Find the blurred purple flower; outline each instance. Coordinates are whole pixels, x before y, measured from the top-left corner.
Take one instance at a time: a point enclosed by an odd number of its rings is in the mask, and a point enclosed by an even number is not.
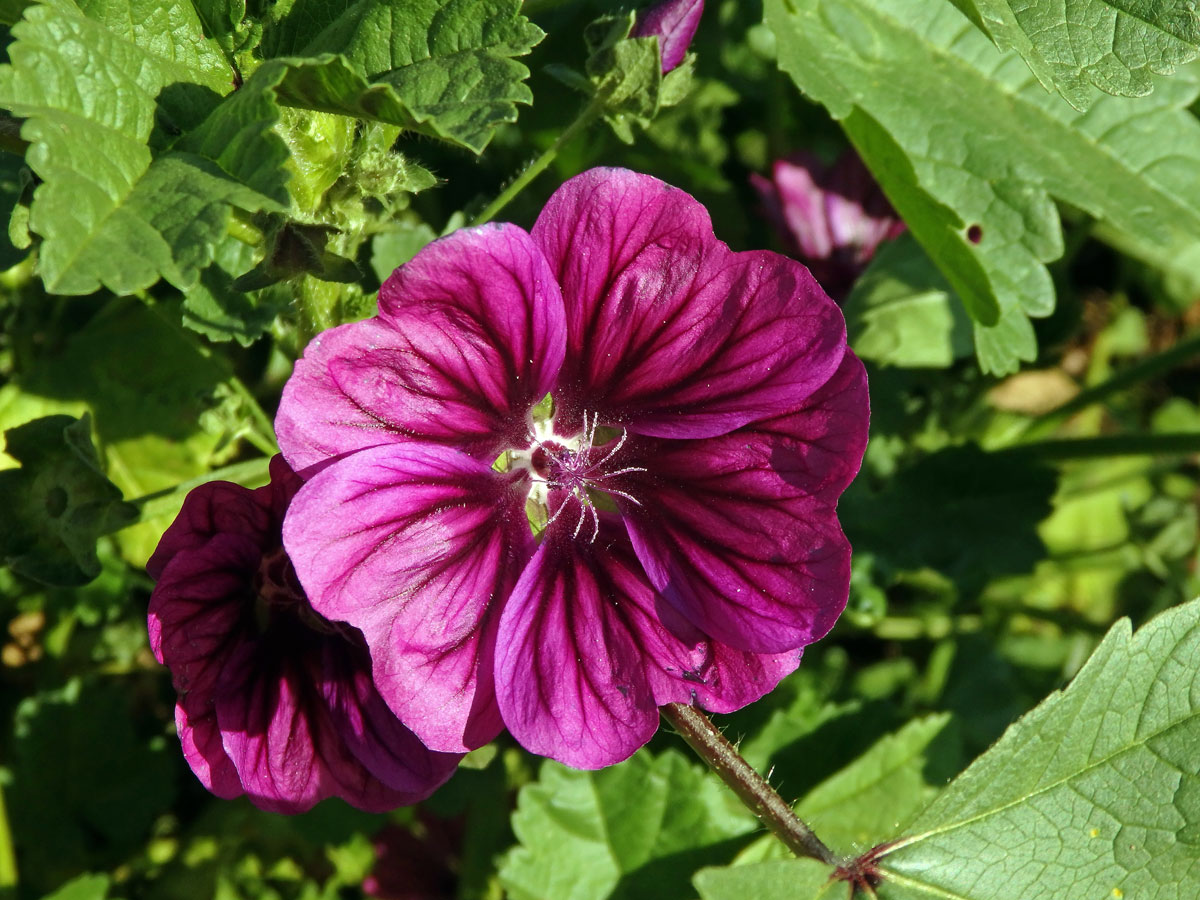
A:
[[[460,756],[429,751],[392,713],[371,683],[369,654],[360,633],[347,625],[328,622],[311,610],[283,548],[279,534],[284,512],[301,481],[278,456],[271,463],[271,484],[254,491],[226,482],[209,482],[190,492],[177,519],[166,532],[146,568],[158,582],[150,598],[148,624],[152,649],[159,661],[170,668],[177,693],[176,720],[185,757],[203,784],[224,799],[246,794],[258,807],[277,812],[300,813],[327,796],[339,796],[355,806],[377,812],[423,800],[452,774]]]
[[[453,900],[457,896],[459,859],[465,828],[464,818],[442,819],[429,815],[422,807],[417,812],[423,834],[419,838],[411,829],[393,825],[385,826],[372,840],[376,860],[371,872],[363,882],[363,893],[377,900]]]
[[[349,621],[365,633],[380,693],[429,747],[453,752],[481,745],[506,726],[526,749],[591,769],[624,760],[655,733],[660,704],[689,701],[722,713],[756,700],[798,665],[801,649],[827,632],[845,606],[851,550],[836,520],[836,499],[857,472],[866,440],[868,407],[864,370],[846,345],[843,317],[802,265],[769,251],[735,253],[714,237],[707,211],[689,195],[654,178],[619,169],[594,169],[568,181],[549,200],[530,233],[507,223],[462,230],[427,246],[382,285],[378,317],[332,329],[314,338],[285,388],[276,425],[282,451],[297,469],[325,465],[298,493],[284,521],[284,541],[315,607],[330,619]],[[537,541],[527,513],[546,523]]]
[[[666,74],[676,68],[683,60],[699,25],[704,5],[703,0],[662,0],[638,14],[635,25],[630,34],[631,38],[657,37],[659,41],[662,72]]]
[[[775,161],[771,180],[752,173],[750,181],[761,197],[766,214],[776,229],[785,248],[805,263],[829,294],[840,302],[871,258],[880,243],[900,235],[905,229],[868,169],[853,150],[848,150],[830,167],[808,153],[801,153]]]

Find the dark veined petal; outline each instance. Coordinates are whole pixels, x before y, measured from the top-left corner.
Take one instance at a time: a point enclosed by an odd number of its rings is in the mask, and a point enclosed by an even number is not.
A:
[[[416,438],[453,446],[490,462],[503,448],[526,443],[529,410],[552,388],[566,350],[562,297],[548,264],[527,233],[511,224],[460,230],[429,245],[387,279],[380,291],[380,316],[326,331],[312,340],[285,387],[275,424],[282,452],[297,471],[362,448]]]
[[[795,412],[759,421],[713,441],[733,452],[744,454],[744,465],[757,471],[773,473],[793,488],[833,506],[858,473],[867,443],[869,428],[869,399],[865,368],[860,360],[848,349],[833,377],[806,400],[803,407]]]
[[[795,412],[755,422],[729,434],[698,441],[636,440],[621,463],[632,470],[612,485],[639,502],[615,494],[637,552],[655,586],[684,619],[720,641],[741,649],[764,654],[801,648],[826,634],[847,601],[851,551],[836,518],[836,501],[858,471],[868,438],[869,408],[865,371],[859,360],[848,350],[834,375]]]
[[[839,526],[834,507],[795,488],[771,471],[754,468],[754,460],[769,452],[764,446],[748,454],[733,441],[708,440],[689,442],[661,442],[643,448],[643,460],[653,460],[652,472],[628,476],[623,488],[640,500],[640,507],[618,498],[634,547],[653,584],[686,620],[723,643],[760,654],[796,650],[822,637],[833,625],[847,601],[850,571],[850,547]]]
[[[371,652],[375,683],[388,705],[431,749],[457,753],[486,743],[502,728],[494,703],[492,660],[498,614],[533,546],[524,506],[523,476],[503,475],[465,454],[438,445],[411,443],[379,446],[350,455],[317,473],[298,493],[285,518],[284,543],[315,609],[330,619],[349,622],[363,632]]]
[[[449,768],[439,759],[435,775],[432,756],[380,703],[378,724],[384,735],[402,740],[394,749],[397,754],[408,753],[417,764],[416,771],[397,758],[395,765],[384,767],[377,747],[364,747],[364,731],[347,739],[342,731],[352,704],[342,696],[336,710],[330,706],[325,688],[337,679],[345,689],[346,666],[339,646],[330,647],[328,638],[299,647],[258,646],[251,642],[242,643],[226,664],[215,706],[225,748],[237,769],[245,792],[262,808],[281,813],[303,812],[323,798],[339,795],[354,806],[379,813],[425,798],[449,776],[458,757],[452,756]],[[366,748],[369,761],[387,777],[383,779],[355,753]],[[406,789],[395,789],[398,780]]]
[[[461,758],[459,754],[430,752],[407,727],[395,717],[378,692],[372,679],[369,656],[365,643],[357,635],[354,642],[326,642],[323,648],[323,668],[327,675],[318,685],[338,735],[355,759],[373,776],[403,798],[400,803],[409,805],[427,797],[454,772]]]
[[[157,555],[164,560],[149,605],[148,626],[155,655],[170,668],[179,697],[175,717],[185,757],[201,781],[220,797],[248,794],[259,807],[280,812],[298,812],[333,794],[365,809],[382,810],[423,799],[449,776],[458,757],[429,752],[394,716],[371,686],[369,657],[361,636],[347,626],[323,622],[311,610],[280,547],[281,514],[300,481],[278,456],[272,463],[272,483],[253,492],[235,485],[204,485],[188,496],[184,509]]]
[[[845,326],[840,312],[801,264],[769,251],[734,253],[714,236],[708,213],[693,197],[652,177],[620,169],[592,169],[566,182],[549,200],[531,231],[562,287],[567,319],[567,354],[554,399],[567,428],[581,424],[583,411],[598,413],[601,421],[625,426],[633,433],[662,437],[700,438],[723,434],[748,423],[795,410],[835,372],[845,349]]]
[[[213,536],[206,545],[172,558],[160,571],[158,583],[151,595],[148,614],[151,645],[157,659],[170,668],[174,686],[179,696],[175,717],[186,760],[202,783],[220,797],[234,797],[244,792],[236,772],[223,747],[214,704],[217,687],[224,666],[245,635],[243,624],[248,582],[261,558],[261,551],[253,539],[236,533]]]
[[[234,483],[216,481],[203,484],[188,493],[177,517],[166,530],[146,565],[147,571],[157,582],[165,567],[176,555],[200,548],[216,534],[243,535],[259,547],[271,528],[271,513],[256,493]]]
[[[579,768],[597,768],[622,761],[648,741],[658,727],[660,705],[671,702],[696,702],[713,711],[732,711],[763,695],[798,664],[800,654],[759,655],[737,651],[709,639],[660,603],[615,516],[604,515],[595,541],[572,537],[573,522],[560,519],[547,530],[546,537],[520,579],[502,616],[497,653],[497,696],[506,726],[525,748]],[[664,611],[672,627],[663,622]]]

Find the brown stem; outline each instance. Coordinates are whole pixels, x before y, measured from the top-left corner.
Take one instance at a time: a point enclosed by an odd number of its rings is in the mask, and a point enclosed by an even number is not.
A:
[[[795,855],[814,859],[835,866],[843,863],[795,814],[791,808],[759,773],[745,760],[703,712],[690,705],[674,703],[662,707],[661,713],[705,762]]]

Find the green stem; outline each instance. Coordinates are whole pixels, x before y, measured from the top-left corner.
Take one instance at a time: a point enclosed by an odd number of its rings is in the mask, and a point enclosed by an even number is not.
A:
[[[172,487],[136,498],[129,502],[139,507],[139,518],[130,525],[173,512],[178,506],[177,500],[197,486],[213,481],[222,480],[230,481],[247,486],[260,486],[269,480],[269,458],[265,457],[228,465]]]
[[[248,441],[267,456],[271,456],[278,452],[278,448],[274,438],[274,431],[273,424],[257,400],[239,377],[230,375],[229,383],[236,394],[242,399],[249,411],[252,421],[257,427],[248,429],[245,435]]]
[[[674,703],[661,708],[662,714],[701,758],[796,856],[809,857],[836,867],[843,862],[795,815],[792,809],[769,784],[738,752],[702,711],[690,705]]]
[[[545,170],[569,141],[592,124],[602,110],[604,105],[598,94],[587,104],[576,118],[560,135],[551,146],[540,155],[507,186],[484,210],[474,217],[470,224],[475,227],[489,221],[535,178]]]
[[[1171,347],[1119,371],[1106,380],[1083,391],[1066,403],[1031,420],[1020,437],[1027,439],[1044,436],[1052,431],[1070,416],[1116,393],[1142,381],[1155,377],[1181,364],[1200,356],[1200,330],[1181,340]]]
[[[18,873],[11,831],[4,802],[2,789],[0,789],[0,900],[15,896],[18,882]]]
[[[1023,454],[1049,461],[1100,458],[1123,456],[1188,455],[1200,453],[1200,432],[1179,433],[1119,435],[1031,442],[1000,449],[996,453]]]

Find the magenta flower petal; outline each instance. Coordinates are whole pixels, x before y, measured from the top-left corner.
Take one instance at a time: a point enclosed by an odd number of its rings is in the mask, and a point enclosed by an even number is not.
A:
[[[763,695],[799,663],[799,651],[773,656],[739,652],[706,638],[659,601],[616,518],[605,514],[595,542],[573,540],[570,522],[557,521],[521,577],[502,616],[497,655],[497,693],[503,719],[516,739],[526,748],[579,768],[599,768],[625,759],[646,742],[659,726],[658,706],[671,702],[696,702],[713,711],[734,710]],[[660,615],[665,610],[670,628]]]
[[[246,573],[256,566],[262,551],[247,537],[234,534],[215,537],[215,546],[202,546],[175,559],[170,558],[158,571],[158,584],[151,596],[148,615],[152,650],[158,660],[172,669],[173,683],[179,695],[176,711],[177,726],[186,760],[204,786],[218,796],[228,798],[244,793],[237,772],[224,750],[215,710],[214,699],[223,663],[236,644],[241,611],[226,600],[245,591]],[[189,505],[208,507],[208,498],[201,494],[201,503],[185,503],[184,512],[190,514]]]
[[[612,559],[590,557],[579,543],[570,540],[544,541],[523,573],[502,616],[496,661],[498,702],[504,721],[513,736],[527,749],[578,768],[594,769],[622,761],[646,743],[658,727],[658,710],[643,670],[634,634],[620,621],[615,608],[638,575],[616,565],[600,571],[590,563],[613,563]]]
[[[662,437],[699,438],[725,433],[755,420],[792,411],[835,372],[845,348],[845,326],[839,311],[803,267],[779,255],[762,252],[734,253],[714,236],[707,211],[690,196],[651,177],[617,169],[593,169],[566,182],[548,201],[532,231],[534,240],[542,247],[562,288],[567,317],[567,358],[554,396],[567,425],[580,422],[585,411],[637,433]]]
[[[806,264],[823,287],[837,300],[843,299],[882,241],[896,237],[905,229],[871,174],[857,154],[849,149],[831,166],[827,166],[811,154],[798,153],[774,163],[771,180],[752,174],[751,183],[761,197],[764,210],[779,234],[784,247]]]
[[[561,294],[547,263],[526,232],[513,225],[491,225],[456,232],[429,245],[387,279],[380,291],[380,316],[330,330],[313,339],[286,386],[275,425],[283,454],[297,471],[362,448],[413,439],[450,444],[490,462],[503,448],[526,438],[529,410],[552,388],[565,352],[565,325]]]
[[[803,408],[792,413],[754,423],[717,440],[747,457],[747,465],[765,472],[773,472],[794,488],[832,506],[858,473],[868,439],[869,423],[869,397],[864,366],[854,353],[847,351],[836,373],[825,385],[807,399]]]
[[[370,684],[365,646],[322,640],[320,646],[303,647],[312,638],[299,631],[289,646],[270,650],[246,642],[226,663],[225,687],[217,699],[217,712],[226,750],[239,772],[245,790],[264,808],[288,814],[305,810],[325,796],[336,795],[365,810],[380,812],[419,801],[451,774],[459,758],[454,754],[432,754],[393,716],[373,689],[360,689]],[[385,741],[400,738],[390,750]]]
[[[670,72],[682,62],[698,27],[704,6],[703,0],[662,0],[639,14],[630,37],[658,37],[662,69],[663,74]]]
[[[777,653],[800,648],[824,636],[845,607],[850,577],[850,547],[839,526],[834,507],[806,493],[769,468],[771,445],[739,431],[736,435],[700,441],[648,441],[634,454],[650,463],[648,473],[627,476],[620,488],[639,500],[637,507],[617,497],[635,549],[652,583],[683,617],[708,635],[735,648],[760,653]]]
[[[239,485],[225,482],[212,482],[201,491],[192,492],[177,517],[164,533],[146,565],[147,572],[158,581],[166,564],[177,555],[198,549],[218,534],[246,536],[257,547],[271,527],[271,509],[252,493]],[[276,466],[272,460],[272,474],[276,474]]]
[[[396,719],[370,684],[370,658],[360,633],[320,618],[308,603],[280,543],[280,519],[299,480],[278,456],[272,463],[272,484],[255,491],[224,483],[209,483],[193,491],[156,553],[158,580],[151,596],[148,619],[154,653],[170,670],[179,695],[176,718],[185,757],[202,782],[221,797],[247,794],[260,808],[296,813],[333,794],[366,809],[383,810],[424,799],[454,771],[458,755],[431,753]]]
[[[285,519],[284,542],[316,610],[328,618],[348,622],[363,631],[372,653],[375,682],[391,709],[433,750],[459,751],[483,744],[502,728],[495,710],[491,667],[498,608],[510,591],[522,566],[532,553],[532,538],[524,510],[523,476],[503,475],[465,454],[436,445],[412,443],[380,446],[354,453],[316,474],[297,495]]]

